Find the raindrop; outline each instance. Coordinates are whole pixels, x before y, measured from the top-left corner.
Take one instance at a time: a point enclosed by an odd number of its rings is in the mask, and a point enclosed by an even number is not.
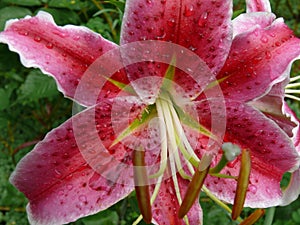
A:
[[[67,185],[67,188],[69,191],[73,189],[73,185],[69,184],[71,185]]]
[[[79,37],[81,36],[77,35],[72,38],[76,41],[77,41],[81,38]]]
[[[148,4],[152,4],[152,0],[146,0],[147,5]]]
[[[271,59],[272,57],[272,55],[270,51],[266,51],[265,53],[266,59]]]
[[[171,18],[173,19],[169,19],[167,22],[168,26],[173,27],[177,24],[176,23],[175,19]]]
[[[186,5],[184,11],[184,16],[189,17],[193,15],[194,15],[195,12],[194,7],[193,5]]]
[[[61,172],[58,170],[56,169],[54,170],[55,174],[56,179],[57,178],[61,178],[62,176]]]
[[[263,43],[267,43],[268,42],[268,38],[266,36],[262,36],[261,39],[262,44]]]
[[[249,190],[252,194],[256,194],[257,190],[257,186],[255,185],[251,185],[253,184],[249,185]]]
[[[201,16],[198,21],[198,25],[201,27],[204,27],[206,25],[208,14],[207,12],[204,12]]]
[[[79,197],[79,201],[83,202],[87,202],[87,199],[85,195],[80,195]]]
[[[53,44],[50,42],[49,41],[46,45],[47,48],[49,49],[53,49]]]
[[[18,32],[20,35],[27,36],[29,35],[29,32],[27,31],[20,31]]]
[[[39,42],[41,41],[41,37],[37,36],[35,36],[34,39],[34,41]]]

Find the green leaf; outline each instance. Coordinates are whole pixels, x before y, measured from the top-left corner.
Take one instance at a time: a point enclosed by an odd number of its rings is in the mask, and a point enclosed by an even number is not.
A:
[[[3,0],[4,3],[8,3],[13,4],[24,6],[38,6],[42,5],[41,1],[39,0]]]
[[[25,17],[27,15],[32,15],[31,11],[29,9],[21,7],[11,6],[7,6],[9,7],[5,7],[1,9],[0,10],[0,31],[4,30],[5,24],[7,20],[12,19]]]
[[[20,91],[18,98],[18,101],[23,101],[23,104],[30,102],[36,101],[42,98],[56,96],[58,93],[55,82],[51,77],[46,76],[43,74],[38,70],[33,70],[28,76],[25,81],[25,83],[21,86]]]
[[[0,110],[4,110],[4,109],[8,108],[9,104],[9,101],[10,93],[6,92],[5,89],[0,89]]]
[[[97,224],[106,225],[118,225],[119,218],[118,214],[114,211],[109,210],[105,210],[95,215],[87,217],[83,219],[82,220],[83,224],[86,225],[93,225]]]
[[[90,1],[81,1],[71,0],[73,1],[67,0],[50,0],[49,3],[49,7],[62,8],[67,8],[73,10],[82,10],[82,9],[87,7],[89,2]]]
[[[118,8],[123,12],[124,12],[125,6],[125,1],[123,0],[108,0],[110,1],[105,1],[105,3],[109,3],[114,5]]]
[[[73,24],[77,25],[80,24],[80,19],[78,15],[74,12],[67,9],[59,9],[47,8],[43,8],[42,10],[47,12],[51,14],[54,18],[55,21],[58,25]]]

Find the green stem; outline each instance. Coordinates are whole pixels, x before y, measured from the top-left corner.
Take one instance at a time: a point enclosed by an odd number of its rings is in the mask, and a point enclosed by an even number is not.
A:
[[[276,207],[271,207],[273,208],[269,208],[267,211],[264,223],[264,225],[272,225],[273,220],[275,213]]]

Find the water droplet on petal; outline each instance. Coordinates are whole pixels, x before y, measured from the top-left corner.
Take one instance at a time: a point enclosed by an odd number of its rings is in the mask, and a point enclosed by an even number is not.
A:
[[[73,185],[67,185],[67,188],[69,191],[73,189]]]
[[[262,44],[263,43],[267,43],[268,42],[268,38],[266,36],[262,36],[261,39]]]
[[[53,44],[50,42],[49,41],[46,45],[47,48],[49,49],[53,49]]]
[[[251,185],[253,184],[249,185],[249,190],[252,194],[256,194],[257,190],[257,186],[255,185]]]
[[[87,202],[87,199],[85,195],[80,195],[79,197],[79,201],[83,202]]]
[[[56,169],[54,170],[55,174],[56,179],[57,178],[61,178],[62,177],[62,173],[58,170]]]
[[[194,7],[193,5],[186,5],[184,11],[184,16],[189,17],[193,15],[194,15],[195,12]]]
[[[34,39],[34,41],[39,42],[41,41],[41,37],[37,36],[35,36]]]
[[[174,19],[169,19],[167,22],[167,23],[170,27],[174,27],[176,24],[176,20]]]
[[[207,12],[204,12],[200,17],[198,21],[198,25],[201,27],[204,27],[206,25],[208,14]]]
[[[266,59],[271,59],[272,57],[272,55],[270,51],[266,51],[265,53]]]
[[[20,31],[18,32],[20,35],[27,36],[29,35],[29,32],[27,31]]]

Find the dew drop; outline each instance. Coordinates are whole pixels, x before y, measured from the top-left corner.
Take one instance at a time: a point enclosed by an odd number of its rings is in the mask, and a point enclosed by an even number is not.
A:
[[[76,41],[80,40],[80,36],[78,35],[77,35],[72,38]]]
[[[167,22],[168,26],[173,27],[177,24],[176,23],[175,19],[169,19]]]
[[[34,39],[34,41],[39,42],[41,41],[41,37],[37,36],[35,36]]]
[[[73,189],[73,185],[69,184],[71,185],[67,185],[67,189],[70,191]]]
[[[257,190],[257,186],[252,184],[250,185],[249,186],[249,190],[252,194],[256,194]]]
[[[189,17],[193,15],[194,15],[195,11],[194,6],[192,5],[186,5],[184,11],[184,16]]]
[[[56,179],[57,178],[61,178],[62,177],[62,173],[58,170],[56,169],[54,170],[55,174]]]
[[[260,40],[261,40],[262,43],[267,43],[268,42],[268,38],[266,36],[262,36]]]
[[[27,36],[29,35],[29,32],[27,31],[20,31],[18,32],[20,35]]]
[[[208,13],[206,12],[204,12],[200,17],[198,21],[198,26],[203,27],[205,27],[207,21]]]
[[[83,202],[87,202],[87,199],[85,195],[80,195],[79,197],[79,201]]]
[[[266,51],[265,53],[266,59],[271,59],[272,57],[272,55],[270,51]]]
[[[50,42],[49,41],[46,45],[47,48],[49,49],[53,49],[53,44]]]

